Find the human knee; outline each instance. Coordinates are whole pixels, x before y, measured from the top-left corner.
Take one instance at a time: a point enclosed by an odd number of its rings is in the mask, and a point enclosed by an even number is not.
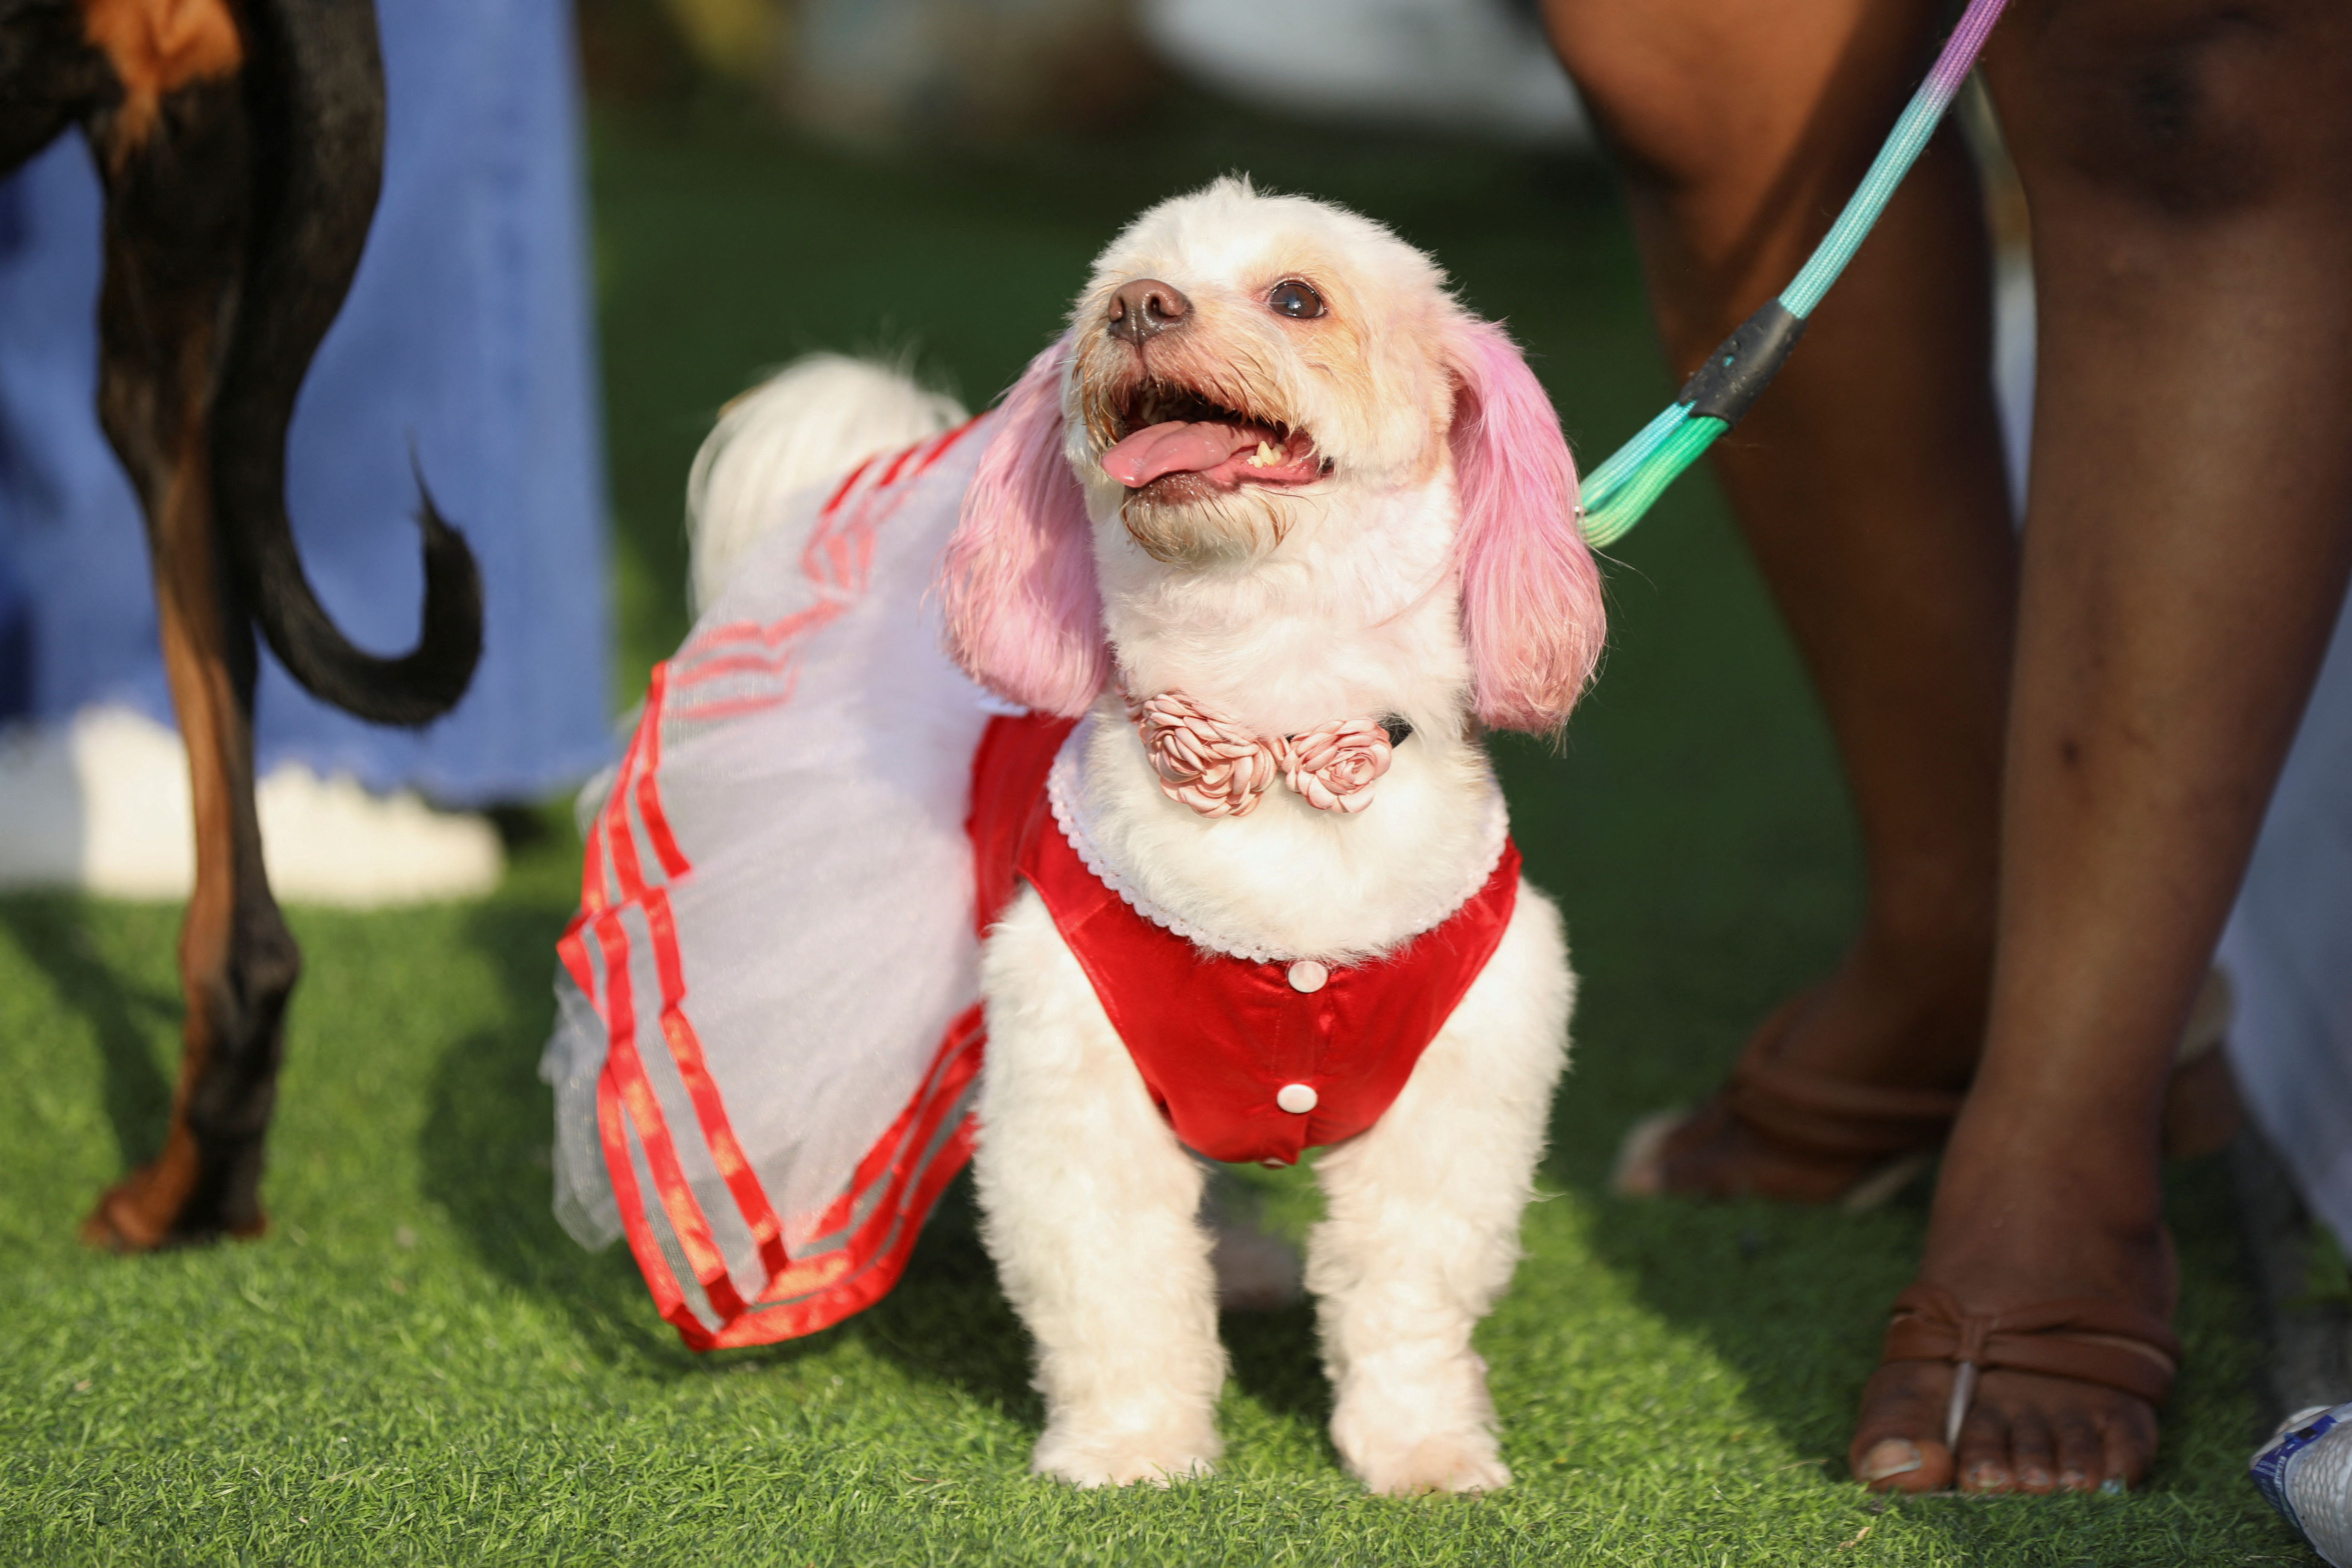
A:
[[[2005,124],[2028,186],[2083,185],[2169,217],[2194,219],[2262,203],[2305,175],[2339,184],[2341,160],[2352,147],[2352,11],[2336,0],[2045,0],[2008,39],[1997,39],[1990,67]]]
[[[1917,1],[1826,0],[1802,7],[1759,7],[1717,0],[1543,0],[1550,38],[1596,120],[1635,180],[1685,186],[1781,177],[1791,159],[1832,162],[1857,152],[1867,159],[1872,128],[1883,132],[1886,106],[1898,103],[1920,68],[1932,33],[1934,7]]]
[[[1703,177],[1719,160],[1727,106],[1753,94],[1758,84],[1742,79],[1741,67],[1709,41],[1723,26],[1709,0],[1662,0],[1663,17],[1643,7],[1584,0],[1544,0],[1547,31],[1589,110],[1635,180],[1678,184]]]
[[[1821,70],[1809,40],[1761,27],[1746,8],[1712,0],[1544,0],[1547,29],[1581,98],[1629,178],[1638,186],[1685,193],[1758,180],[1801,135],[1820,95]]]

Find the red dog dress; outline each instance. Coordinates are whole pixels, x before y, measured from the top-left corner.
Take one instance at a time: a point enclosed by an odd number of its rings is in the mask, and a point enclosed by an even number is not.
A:
[[[1050,815],[1046,774],[1074,721],[1034,717],[992,719],[974,759],[971,832],[975,856],[976,905],[983,931],[1013,898],[1015,877],[1033,885],[1087,974],[1158,1106],[1184,1144],[1213,1160],[1293,1164],[1303,1150],[1345,1140],[1370,1128],[1402,1090],[1416,1063],[1491,956],[1514,911],[1520,858],[1508,842],[1483,888],[1444,921],[1384,959],[1354,966],[1259,963],[1207,952],[1142,916],[1087,868]]]
[[[1036,887],[1180,1140],[1212,1158],[1284,1161],[1371,1126],[1491,953],[1513,911],[1519,861],[1507,843],[1488,880],[1457,912],[1381,962],[1329,970],[1219,957],[1151,923],[1088,870],[1049,813],[1046,780],[1066,721],[1007,717],[942,654],[923,598],[992,416],[871,461],[832,489],[796,497],[652,682],[644,714],[588,836],[580,911],[560,945],[559,1017],[541,1068],[555,1092],[555,1212],[590,1247],[625,1237],[661,1313],[695,1349],[761,1343],[816,1331],[874,1302],[898,1279],[927,1215],[969,1156],[981,1051],[980,937],[1024,879]]]

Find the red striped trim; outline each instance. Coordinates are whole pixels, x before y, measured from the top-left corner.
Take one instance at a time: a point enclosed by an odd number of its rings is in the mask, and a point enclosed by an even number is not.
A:
[[[689,685],[706,678],[705,671],[715,666],[722,669],[738,660],[771,658],[794,651],[791,647],[810,630],[836,617],[845,607],[831,598],[768,624],[758,635],[731,637],[721,642],[699,637],[668,663],[677,671],[673,686]],[[769,650],[767,656],[738,650],[753,644]]]
[[[945,1188],[971,1157],[974,1131],[968,1121],[941,1150],[922,1184],[905,1204],[905,1223],[892,1237],[889,1246],[862,1270],[836,1284],[820,1298],[771,1308],[759,1308],[730,1324],[717,1340],[722,1348],[772,1343],[820,1331],[867,1308],[896,1285],[903,1273],[923,1226]]]
[[[575,914],[557,943],[559,955],[567,973],[584,995],[593,1001],[595,994],[593,975],[581,937],[587,917],[584,911]]]
[[[786,672],[801,655],[798,647],[786,647],[771,650],[733,652],[707,660],[679,673],[673,686],[682,696],[692,688],[730,676],[742,675],[779,676]],[[834,617],[828,614],[821,618],[828,621]]]
[[[646,1077],[635,1043],[627,938],[617,913],[600,918],[594,924],[604,961],[608,1047],[606,1073],[600,1082],[600,1100],[606,1085],[614,1089],[637,1135],[667,1216],[690,1267],[716,1311],[726,1321],[740,1315],[743,1307],[707,1221],[681,1169],[658,1100]]]
[[[644,713],[583,858],[582,907],[559,944],[566,970],[593,1002],[598,997],[588,937],[593,935],[604,976],[602,1005],[609,1052],[598,1089],[599,1132],[625,1233],[657,1309],[691,1349],[769,1342],[814,1331],[867,1306],[897,1281],[936,1197],[969,1157],[973,1131],[968,1121],[941,1138],[942,1124],[976,1077],[983,1038],[977,1006],[951,1023],[918,1093],[859,1163],[846,1193],[825,1209],[819,1236],[847,1224],[865,1194],[873,1198],[866,1218],[839,1247],[796,1263],[788,1258],[779,1220],[735,1133],[684,1005],[683,961],[666,887],[691,869],[668,823],[657,782],[663,723],[771,707],[791,696],[726,699],[698,706],[682,699],[686,689],[734,673],[787,676],[799,643],[850,607],[829,594],[819,604],[773,623],[732,622],[709,630],[653,672]],[[676,1145],[637,1049],[625,909],[643,910],[660,990],[660,1029],[714,1162],[757,1245],[769,1278],[758,1308],[747,1309],[677,1156]],[[979,422],[975,420],[893,455],[854,507],[848,501],[885,454],[866,459],[827,499],[802,568],[818,592],[862,595],[869,583],[876,531],[906,500],[896,486],[926,471]],[[711,1331],[689,1306],[646,1214],[627,1142],[634,1130],[666,1217],[720,1326]],[[629,816],[633,803],[664,883],[648,885]]]
[[[650,707],[643,715],[616,771],[614,782],[584,847],[581,906],[575,924],[582,923],[604,910],[610,903],[606,884],[604,843],[610,832],[615,799],[625,795],[624,785],[635,770],[646,724],[658,719]]]
[[[800,658],[801,649],[796,646],[788,646],[770,650],[733,652],[698,663],[688,670],[680,672],[673,686],[682,694],[699,686],[731,676],[782,676]],[[834,619],[839,612],[828,602],[824,615],[811,616],[814,625],[822,625]]]
[[[673,714],[676,722],[708,723],[770,710],[788,703],[793,694],[790,689],[767,696],[721,700],[685,706]]]
[[[780,1223],[740,1146],[696,1037],[681,1012],[686,989],[675,926],[665,888],[647,887],[625,811],[608,805],[606,816],[620,902],[643,908],[659,980],[662,1031],[712,1156],[772,1274],[786,1265]],[[626,931],[615,913],[597,921],[607,961],[608,1025],[614,1061],[622,1063],[620,1084],[674,1230],[722,1320],[740,1315],[741,1300],[714,1245],[708,1221],[686,1181],[635,1051],[633,1021],[626,1021],[629,952]],[[666,668],[656,667],[649,689],[646,719],[633,745],[630,772],[615,793],[614,805],[634,795],[647,837],[667,879],[674,880],[690,869],[668,826],[658,794],[659,730],[667,702]],[[641,1085],[652,1121],[641,1113],[632,1090]]]
[[[659,722],[658,705],[650,700],[615,772],[614,784],[584,845],[580,906],[557,945],[567,972],[593,1003],[597,995],[584,941],[585,927],[612,905],[606,885],[604,842],[614,830],[614,805],[626,795],[626,784],[637,768],[648,725]],[[655,667],[650,689],[658,690],[665,678],[667,664]],[[618,830],[626,832],[625,819]]]
[[[920,477],[983,422],[989,416],[986,410],[937,437],[932,448],[919,462],[912,474],[907,476],[910,480]]]
[[[873,515],[877,497],[890,493],[880,488],[887,479],[864,491],[856,507],[821,513],[802,556],[802,572],[812,583],[851,598],[862,595],[870,579]],[[895,510],[898,498],[893,496],[890,510]]]
[[[747,1317],[728,1329],[730,1344],[766,1343],[815,1332],[863,1310],[888,1290],[900,1277],[925,1221],[947,1185],[970,1160],[975,1130],[967,1117],[932,1151],[944,1120],[960,1102],[979,1070],[984,1042],[980,1007],[975,1005],[950,1025],[924,1088],[876,1150],[904,1150],[889,1163],[890,1180],[865,1223],[839,1247],[803,1263],[819,1295],[785,1300],[795,1280],[773,1282]],[[909,1118],[919,1119],[911,1140],[900,1135]],[[827,1212],[855,1204],[854,1194],[830,1206]]]
[[[695,1030],[681,1010],[685,994],[681,956],[666,889],[657,888],[649,893],[645,906],[662,992],[661,1028],[715,1163],[751,1233],[770,1278],[789,1267],[781,1224],[730,1122]]]
[[[646,1215],[627,1142],[627,1131],[609,1058],[600,1078],[597,1102],[599,1133],[625,1233],[660,1315],[673,1325],[690,1346],[709,1337],[687,1305]]]
[[[957,1053],[982,1040],[981,1009],[976,1004],[951,1023],[920,1088],[888,1130],[876,1142],[856,1169],[845,1190],[822,1211],[804,1234],[816,1237],[829,1236],[847,1226],[861,1196],[887,1173],[902,1175],[903,1152],[910,1147],[919,1152],[937,1131],[940,1107],[951,1102],[977,1070],[978,1055],[975,1049],[970,1071],[962,1068]]]
[[[918,442],[897,452],[869,490],[869,494],[886,491],[895,485],[907,467],[926,446],[927,442]]]
[[[850,471],[842,480],[836,489],[820,510],[820,516],[835,510],[858,482],[874,466],[882,454],[877,453],[869,456]]]
[[[887,456],[893,458],[886,472],[869,489],[881,489],[921,477],[987,416],[984,413],[935,437],[893,454],[877,452],[846,475],[819,510],[820,520],[834,517],[877,462]],[[674,684],[689,684],[681,669],[732,644],[756,640],[773,645],[798,634],[797,615],[776,622],[736,621],[701,629],[669,664],[680,671]],[[812,565],[809,552],[804,550],[803,571],[813,583],[844,587],[854,593],[863,590],[863,574],[853,581],[824,573]],[[821,605],[799,615],[837,613],[837,606]],[[826,536],[821,526],[811,542]]]
[[[813,582],[828,583],[852,598],[864,595],[869,580],[876,531],[900,510],[908,493],[904,486],[926,472],[977,424],[976,418],[941,435],[898,452],[864,493],[856,509],[844,513],[837,503],[849,492],[846,486],[820,514],[820,521],[803,554],[803,571]],[[837,526],[825,526],[836,517],[841,519]]]
[[[845,613],[847,606],[836,601],[829,600],[796,617],[793,641],[768,649],[733,651],[712,657],[673,675],[673,690],[686,690],[733,676],[786,677],[802,655],[800,641]]]
[[[690,868],[678,847],[659,797],[656,781],[661,744],[660,725],[656,723],[646,730],[636,787],[639,814],[667,879],[674,882]],[[667,711],[667,667],[657,667],[652,677],[647,705],[657,711]]]
[[[684,663],[704,650],[737,642],[755,640],[765,635],[766,628],[774,624],[746,620],[738,620],[698,628],[668,661],[674,665]]]
[[[711,1306],[725,1319],[740,1314],[743,1303],[680,1166],[662,1113],[636,1049],[629,939],[623,916],[642,891],[627,809],[648,752],[657,746],[666,667],[656,667],[645,711],[589,846],[583,867],[583,908],[561,943],[567,969],[593,1001],[596,996],[584,939],[593,933],[603,963],[604,984],[600,1012],[607,1026],[608,1056],[598,1087],[599,1125],[624,1228],[657,1308],[690,1344],[709,1337],[683,1297],[643,1210],[622,1122],[634,1127],[667,1219]],[[598,849],[609,848],[619,899],[608,899]],[[667,973],[664,975],[664,1016],[673,1009]]]

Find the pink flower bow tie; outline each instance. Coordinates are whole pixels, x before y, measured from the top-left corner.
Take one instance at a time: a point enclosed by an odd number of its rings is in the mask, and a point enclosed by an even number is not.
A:
[[[1120,693],[1165,795],[1208,817],[1247,816],[1277,775],[1316,809],[1352,814],[1370,805],[1372,784],[1389,770],[1396,741],[1378,720],[1356,718],[1327,723],[1308,731],[1268,741],[1247,733],[1229,718],[1171,690],[1139,699]]]

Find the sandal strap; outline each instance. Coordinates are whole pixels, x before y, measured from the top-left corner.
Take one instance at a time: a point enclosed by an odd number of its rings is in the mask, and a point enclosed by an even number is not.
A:
[[[1966,1099],[1960,1092],[1904,1089],[1861,1085],[1790,1068],[1775,1059],[1780,1043],[1811,998],[1810,992],[1791,999],[1759,1027],[1739,1058],[1722,1094],[1724,1103],[1738,1118],[1777,1142],[1820,1153],[1842,1156],[1885,1156],[1933,1148],[1942,1142]]]
[[[1885,1362],[1942,1361],[2052,1375],[2111,1387],[2158,1405],[2169,1392],[2181,1357],[2181,1344],[2161,1320],[2135,1310],[2088,1298],[2062,1300],[1992,1313],[1967,1313],[1951,1292],[1940,1287],[1916,1283],[1897,1297],[1881,1357]]]

